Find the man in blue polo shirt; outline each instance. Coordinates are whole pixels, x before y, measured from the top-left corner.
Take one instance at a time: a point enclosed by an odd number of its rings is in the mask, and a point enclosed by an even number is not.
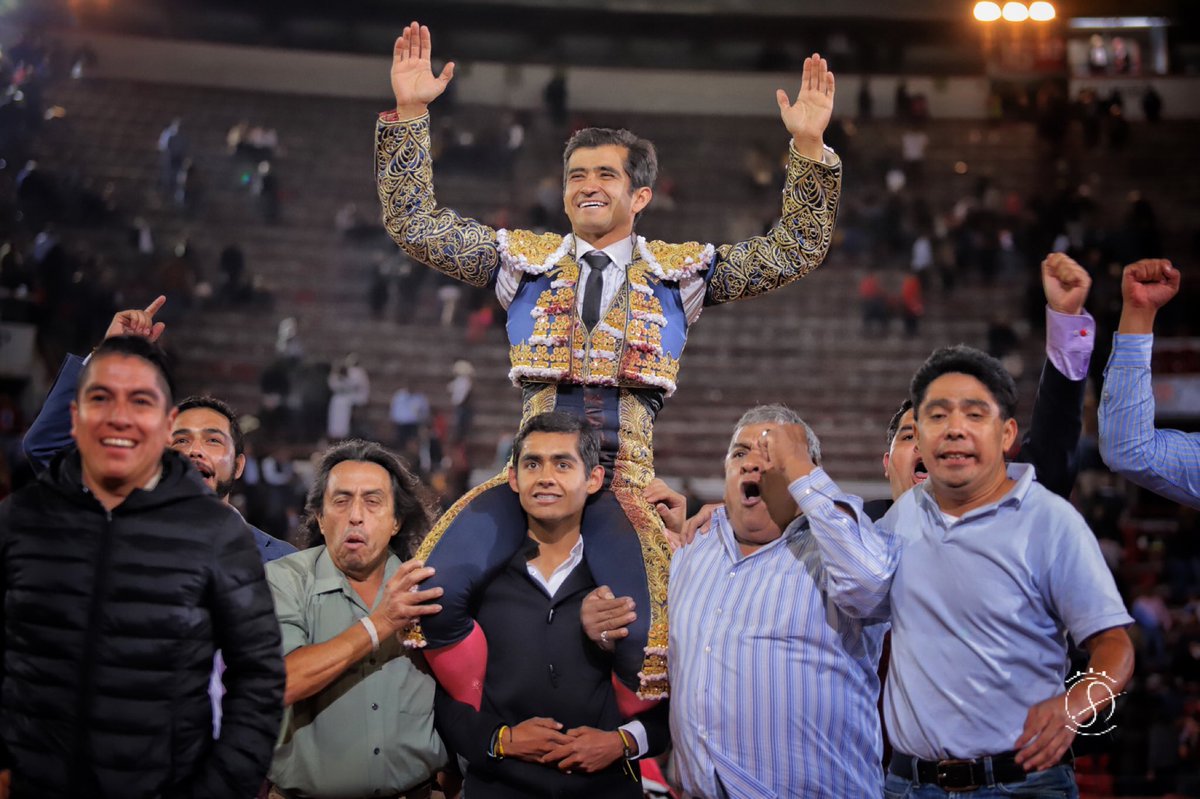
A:
[[[904,494],[879,523],[880,532],[901,551],[887,603],[860,611],[869,617],[891,617],[893,628],[891,664],[884,700],[886,725],[894,751],[884,795],[919,799],[968,793],[974,799],[1008,795],[1078,797],[1069,750],[1077,731],[1099,722],[1132,673],[1134,650],[1124,629],[1131,621],[1093,535],[1080,515],[1065,501],[1036,482],[1032,466],[1004,463],[1004,453],[1017,437],[1015,383],[998,361],[977,350],[961,346],[936,351],[915,374],[910,390],[916,416],[917,446],[930,474],[927,481]],[[1074,678],[1065,692],[1068,634],[1091,654],[1088,670]]]

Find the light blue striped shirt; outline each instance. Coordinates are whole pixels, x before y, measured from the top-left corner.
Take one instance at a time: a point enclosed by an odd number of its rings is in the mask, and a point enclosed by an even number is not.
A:
[[[1102,458],[1111,469],[1132,482],[1176,502],[1200,509],[1200,433],[1187,433],[1176,430],[1154,428],[1155,405],[1151,384],[1151,358],[1154,335],[1114,334],[1112,352],[1105,370],[1105,378],[1099,409],[1099,442]]]
[[[879,535],[861,509],[861,499],[844,495],[820,468],[789,486],[804,515],[789,525],[781,538],[742,557],[723,508],[714,513],[713,531],[675,552],[670,575],[671,727],[678,778],[688,795],[701,797],[847,799],[882,796],[881,737],[876,701],[879,694],[877,667],[886,624],[866,624],[853,617],[859,608],[880,605],[895,567],[896,547]],[[851,507],[861,522],[836,509],[832,499]]]

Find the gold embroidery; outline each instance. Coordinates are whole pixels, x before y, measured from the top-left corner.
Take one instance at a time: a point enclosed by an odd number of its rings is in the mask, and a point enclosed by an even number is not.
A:
[[[538,234],[527,230],[509,230],[507,234],[507,251],[515,260],[522,260],[529,267],[536,269],[544,265],[549,258],[559,249],[563,242],[563,237],[553,233]]]
[[[762,294],[797,280],[820,265],[829,249],[841,191],[841,165],[828,166],[802,157],[791,148],[788,169],[788,178],[784,193],[781,219],[768,234],[735,244],[720,246],[707,290],[709,302],[721,303]]]
[[[646,246],[652,256],[658,263],[664,273],[670,273],[694,269],[703,261],[706,245],[693,241],[675,244],[659,241],[648,241]]]
[[[438,207],[434,193],[429,131],[429,116],[398,122],[378,121],[376,129],[375,165],[378,195],[382,206],[385,228],[394,241],[411,257],[451,277],[479,287],[487,287],[499,265],[499,251],[495,230],[472,219],[463,217],[452,210]]]
[[[643,497],[641,489],[617,488],[614,482],[613,492],[639,537],[651,606],[648,638],[644,652],[643,667],[639,674],[638,698],[647,699],[666,698],[669,694],[668,665],[668,595],[670,552],[661,518]]]

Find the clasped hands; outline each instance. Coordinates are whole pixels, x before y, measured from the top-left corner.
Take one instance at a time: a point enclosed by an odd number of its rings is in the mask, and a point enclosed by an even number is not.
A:
[[[617,731],[606,731],[584,726],[565,731],[562,724],[550,718],[534,717],[504,731],[507,735],[501,742],[504,756],[544,765],[554,765],[561,771],[568,773],[576,770],[591,774],[605,769],[624,755],[625,742]],[[636,748],[637,744],[631,740],[632,745]]]

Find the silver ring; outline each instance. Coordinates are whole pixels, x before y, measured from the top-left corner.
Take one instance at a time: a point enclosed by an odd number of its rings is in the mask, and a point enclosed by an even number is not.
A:
[[[606,643],[608,642],[608,631],[606,630],[601,632],[601,637],[600,635],[602,641]]]

